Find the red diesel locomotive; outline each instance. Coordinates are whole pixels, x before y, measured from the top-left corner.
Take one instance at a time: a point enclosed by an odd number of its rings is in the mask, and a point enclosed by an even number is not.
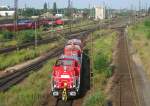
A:
[[[64,49],[64,52],[56,62],[56,63],[53,67],[52,77],[51,84],[51,91],[53,96],[57,97],[61,97],[63,101],[67,101],[67,99],[71,97],[75,97],[79,94],[80,86],[81,73],[82,63],[82,44],[81,40],[76,39],[72,39],[68,41]]]

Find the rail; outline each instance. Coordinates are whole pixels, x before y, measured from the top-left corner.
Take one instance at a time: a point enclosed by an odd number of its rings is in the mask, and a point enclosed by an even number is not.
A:
[[[120,74],[119,85],[118,83],[119,87],[119,106],[124,106],[125,104],[131,106],[129,105],[134,106],[142,106],[140,102],[139,95],[137,93],[136,85],[134,79],[135,81],[135,76],[134,76],[131,64],[131,57],[130,57],[128,45],[127,34],[125,31],[125,28],[121,28],[120,31],[120,37],[121,35],[120,40],[121,40],[120,42],[122,46],[120,46],[121,50],[122,50],[120,56],[121,56],[120,59],[124,59],[123,61],[125,62],[119,61],[121,62],[120,65],[121,68],[119,68]],[[127,95],[125,92],[131,93]],[[125,90],[129,90],[130,91],[125,91]],[[131,100],[128,99],[130,98]],[[126,69],[123,69],[124,68]]]

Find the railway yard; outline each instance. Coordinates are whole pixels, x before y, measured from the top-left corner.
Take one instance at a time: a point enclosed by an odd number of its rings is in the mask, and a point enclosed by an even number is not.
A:
[[[86,18],[86,13],[83,18],[75,20],[71,19],[64,21],[60,18],[56,18],[55,20],[43,18],[37,20],[33,19],[24,20],[29,22],[21,24],[17,20],[9,19],[0,19],[0,106],[149,106],[150,104],[150,61],[150,15],[139,16],[132,14],[133,10],[129,11],[129,15],[119,13],[114,17],[102,20],[95,20],[90,17]],[[32,22],[31,28],[24,28],[30,25]],[[15,21],[19,23],[14,24]],[[21,25],[25,25],[22,28]]]

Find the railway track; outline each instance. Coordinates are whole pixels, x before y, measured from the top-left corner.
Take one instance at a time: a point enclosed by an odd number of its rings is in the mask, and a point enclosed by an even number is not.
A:
[[[130,55],[128,48],[128,42],[126,36],[127,38],[126,32],[125,34],[125,29],[123,28],[118,30],[120,30],[119,38],[118,49],[119,50],[118,53],[118,61],[117,59],[118,63],[117,65],[118,75],[118,84],[115,92],[116,92],[114,96],[115,97],[113,101],[114,102],[113,105],[116,106],[143,106],[140,103],[139,97],[137,93],[135,81],[135,77],[133,73],[131,62]]]
[[[142,106],[142,104],[138,93],[137,92],[136,81],[135,83],[136,78],[135,80],[136,77],[133,71],[134,71],[132,67],[133,66],[132,63],[131,57],[129,49],[129,43],[127,37],[127,31],[125,31],[124,34],[125,41],[125,45],[128,55],[127,54],[128,66],[130,78],[131,80],[130,79],[132,86],[132,90],[134,95],[136,106]]]
[[[66,102],[63,101],[59,99],[57,99],[55,106],[72,106],[73,104],[73,100],[69,100]]]
[[[26,48],[30,46],[34,46],[35,44],[35,42],[28,42],[30,43],[26,43],[21,45],[16,46],[18,45],[8,47],[6,48],[0,48],[0,54],[2,54],[15,51],[16,50],[19,48],[19,50]],[[47,37],[46,39],[38,40],[37,41],[38,45],[40,45],[50,43],[58,40],[60,38],[58,36],[54,36],[52,37]],[[76,31],[70,32],[72,33],[68,32],[62,33],[63,35],[67,35],[63,37],[67,38],[69,35],[76,34],[82,32],[84,32],[89,30],[92,28],[88,28],[84,29],[80,29]],[[49,34],[48,32],[47,34]],[[56,34],[55,32],[54,34]]]
[[[71,27],[74,28],[79,29],[79,30],[71,32],[72,33],[68,32],[63,32],[58,34],[67,35],[69,35],[78,33],[90,30],[91,28],[91,25],[95,25],[93,26],[92,27],[93,27],[97,26],[101,28],[107,28],[108,25],[108,23],[102,23],[101,25],[96,23],[91,23],[93,24],[86,24],[86,25]],[[30,46],[34,46],[35,44],[34,40],[33,42],[26,43],[19,45],[12,46],[4,48],[0,48],[0,54],[2,54],[12,52],[19,49],[20,50],[26,48]],[[45,38],[41,40],[37,40],[38,45],[40,45],[50,43],[55,41],[58,40],[58,36],[55,36],[51,37],[47,36],[45,40]],[[85,26],[90,26],[89,28],[85,28],[85,29],[80,28],[80,27],[84,27]],[[45,32],[47,33],[42,33],[42,35],[45,34],[50,34],[50,32]],[[112,22],[110,23],[109,24],[113,24],[116,22]],[[70,28],[66,28],[65,30],[69,29]],[[64,36],[66,38],[69,36]],[[54,33],[52,34],[56,34],[58,33]]]
[[[62,46],[60,46],[57,48],[50,50],[51,51],[43,55],[37,59],[36,59],[32,61],[28,63],[30,64],[27,64],[19,69],[15,69],[15,67],[13,70],[13,68],[9,70],[5,74],[0,76],[0,91],[6,91],[12,86],[16,84],[22,80],[29,75],[31,71],[34,71],[39,69],[44,63],[46,61],[49,59],[53,58],[60,55],[62,53],[63,49],[63,43]],[[68,39],[76,37],[77,38],[81,38],[81,39],[85,38],[86,35],[96,30],[97,29],[95,26],[94,28],[87,31],[81,32],[77,34],[74,34],[68,37]]]
[[[65,102],[60,99],[52,98],[48,99],[50,100],[54,100],[52,101],[51,102],[51,103],[44,105],[41,106],[82,106],[83,101],[83,97],[82,97],[78,99],[71,99]],[[52,102],[53,102],[53,103],[52,104]]]
[[[61,54],[63,47],[59,47],[59,48],[53,50],[46,54],[42,56],[37,60],[33,61],[24,67],[23,67],[19,69],[10,69],[14,72],[10,73],[8,73],[5,75],[1,77],[0,78],[0,91],[5,91],[9,89],[7,88],[9,88],[17,83],[29,75],[31,71],[33,71],[37,70],[43,65],[45,61],[52,58],[57,56]]]

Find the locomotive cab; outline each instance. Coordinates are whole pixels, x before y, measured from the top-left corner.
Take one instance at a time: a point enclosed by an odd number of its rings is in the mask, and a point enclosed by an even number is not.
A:
[[[64,89],[68,90],[66,92],[67,97],[72,97],[77,96],[78,90],[79,92],[80,78],[80,63],[79,61],[72,58],[62,58],[64,59],[59,59],[57,60],[55,65],[53,67],[53,71],[52,76],[53,76],[51,85],[52,89],[52,95],[58,97],[62,96],[63,98],[62,94],[64,91]]]

